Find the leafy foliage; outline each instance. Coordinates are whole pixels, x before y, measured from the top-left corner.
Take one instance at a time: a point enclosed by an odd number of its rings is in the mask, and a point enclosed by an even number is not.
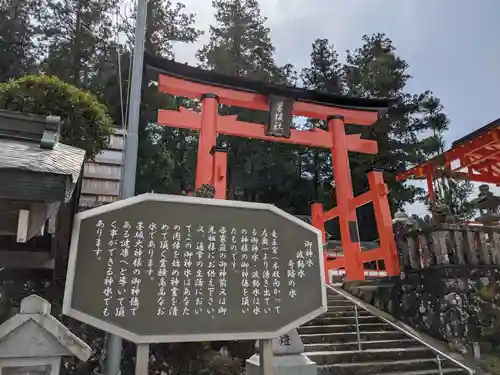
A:
[[[180,2],[174,3],[170,0],[150,0],[148,3],[147,25],[145,43],[145,50],[150,53],[155,55],[169,58],[173,58],[173,46],[177,43],[181,42],[186,43],[191,43],[196,41],[202,32],[194,27],[194,15],[185,12],[185,5]],[[124,18],[121,28],[127,36],[127,46],[129,50],[133,49],[135,26],[135,22],[137,11],[135,4],[131,14]]]
[[[42,0],[42,5],[35,19],[43,36],[40,45],[42,52],[43,59],[40,67],[48,74],[55,75],[79,87],[88,87],[92,79],[95,66],[114,49],[113,39],[116,33],[113,23],[113,14],[118,5],[118,0]]]
[[[268,29],[265,25],[266,19],[261,16],[257,0],[232,0],[228,1],[214,0],[212,3],[215,10],[215,24],[210,27],[210,38],[207,44],[201,48],[197,55],[203,68],[235,76],[242,76],[267,82],[290,83],[294,78],[294,70],[289,66],[279,67],[274,60],[274,47],[271,42]],[[220,142],[230,146],[228,156],[228,178],[230,199],[271,202],[290,211],[308,213],[307,203],[300,202],[295,198],[304,190],[298,160],[299,148],[288,145],[231,137],[220,137]],[[224,115],[237,115],[240,120],[264,124],[267,120],[267,113],[224,107],[220,113]],[[302,204],[301,208],[296,206]]]
[[[43,75],[29,75],[19,79],[0,84],[0,108],[8,110],[41,115],[49,115],[60,116],[62,121],[61,139],[66,143],[86,150],[87,157],[91,157],[107,146],[112,125],[112,121],[108,114],[105,106],[98,102],[93,95],[64,82],[57,78]]]
[[[275,51],[270,38],[270,30],[265,26],[266,18],[261,16],[258,0],[213,0],[212,5],[215,10],[215,24],[210,26],[210,41],[198,52],[197,56],[203,68],[223,72],[228,75],[239,76],[245,76],[264,81],[277,81],[282,82],[286,80],[285,73],[291,66],[286,66],[281,69],[277,67],[273,56]]]
[[[408,71],[409,67],[406,61],[398,56],[391,40],[383,33],[363,37],[363,45],[353,51],[348,51],[346,62],[344,66],[344,82],[347,94],[355,96],[370,97],[383,97],[390,98],[392,102],[386,115],[382,116],[372,128],[372,134],[379,144],[379,154],[369,159],[359,158],[354,163],[353,173],[357,175],[365,168],[366,163],[384,168],[384,176],[390,190],[391,203],[393,210],[401,208],[404,203],[414,203],[417,198],[424,193],[421,189],[399,183],[395,178],[397,173],[425,160],[429,155],[424,145],[429,142],[428,130],[434,126],[443,114],[438,111],[432,111],[431,103],[435,103],[437,99],[428,91],[418,94],[411,94],[404,90],[411,76]],[[447,122],[442,124],[442,131],[447,128]]]
[[[136,193],[149,192],[179,194],[191,188],[194,180],[196,141],[191,131],[158,126],[156,122],[158,109],[175,109],[180,105],[191,107],[193,103],[181,98],[173,98],[159,93],[157,87],[143,84],[142,102],[139,137],[139,150],[136,189]],[[152,0],[148,4],[146,39],[145,48],[147,52],[160,56],[169,58],[173,57],[173,45],[177,43],[192,43],[201,35],[201,31],[194,27],[194,16],[185,11],[185,6],[179,2],[175,3],[169,0]],[[126,92],[118,87],[118,81],[122,81],[122,88],[127,88],[129,84],[131,50],[134,38],[134,22],[136,11],[134,7],[130,17],[124,19],[120,27],[127,35],[126,50],[121,57],[122,75],[117,69],[118,63],[113,63],[98,72],[100,78],[96,82],[117,118],[127,118],[119,106],[120,98],[126,96]],[[116,61],[116,57],[111,56],[110,62]],[[108,86],[101,82],[109,82]]]
[[[449,124],[449,119],[443,112],[443,107],[437,98],[432,98],[423,104],[427,113],[424,122],[429,125],[432,134],[421,141],[423,152],[430,158],[434,158],[438,160],[435,165],[441,171],[441,175],[434,179],[433,183],[436,196],[436,203],[445,205],[449,207],[452,214],[461,220],[468,220],[472,218],[473,214],[473,208],[469,200],[474,188],[473,184],[469,181],[458,181],[451,177],[447,170],[440,164],[438,156],[444,153],[445,149],[444,133]],[[428,197],[424,197],[424,201],[429,205]]]
[[[304,87],[310,90],[316,90],[334,94],[341,94],[343,91],[343,84],[342,79],[343,75],[342,68],[339,57],[334,45],[330,44],[327,39],[317,39],[312,45],[312,49],[310,55],[310,66],[301,70],[300,79]],[[333,181],[333,174],[330,151],[326,149],[317,149],[309,148],[301,155],[302,171],[302,178],[310,181],[311,190],[309,199],[321,201],[326,208],[335,205],[335,199],[332,193],[331,181]],[[314,119],[308,119],[304,127],[308,129],[315,128],[328,129],[327,122]],[[333,221],[329,221],[326,226],[328,233],[338,238],[340,231]]]

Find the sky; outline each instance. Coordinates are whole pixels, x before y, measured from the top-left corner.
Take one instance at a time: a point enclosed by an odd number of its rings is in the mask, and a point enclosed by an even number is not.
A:
[[[361,46],[363,34],[384,33],[394,42],[398,55],[407,61],[412,77],[406,91],[418,93],[430,89],[440,99],[451,122],[445,137],[448,147],[455,140],[500,117],[500,24],[497,19],[500,12],[500,0],[494,0],[292,0],[260,0],[261,14],[266,17],[276,51],[275,58],[279,64],[291,63],[299,69],[307,66],[312,42],[318,38],[328,38],[336,47],[343,61],[345,50]],[[196,26],[206,32],[195,45],[175,45],[176,60],[196,65],[195,53],[208,39],[209,25],[215,21],[210,0],[183,0],[187,10],[196,15]],[[409,213],[423,214],[426,210],[421,204],[405,208]]]

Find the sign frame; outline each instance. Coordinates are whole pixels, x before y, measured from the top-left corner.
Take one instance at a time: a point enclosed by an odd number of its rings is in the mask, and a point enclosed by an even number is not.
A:
[[[291,136],[291,129],[293,118],[293,108],[294,102],[292,99],[285,97],[273,95],[270,95],[269,100],[269,121],[266,127],[266,135],[275,137],[289,139]],[[277,121],[278,110],[278,106],[281,106],[282,111],[281,126],[278,126]]]
[[[117,326],[113,324],[79,311],[71,307],[78,249],[80,226],[82,221],[88,218],[135,205],[142,202],[151,201],[238,208],[270,211],[280,216],[293,224],[298,225],[316,234],[320,247],[317,252],[319,269],[323,271],[324,267],[324,262],[322,244],[322,232],[316,228],[271,204],[191,197],[150,193],[146,193],[81,212],[75,215],[70,246],[62,313],[79,321],[138,344],[166,343],[177,342],[218,341],[248,340],[271,339],[281,336],[327,311],[326,287],[324,287],[324,277],[322,272],[318,274],[321,290],[321,296],[322,306],[280,328],[279,330],[270,332],[237,332],[225,333],[154,335],[140,335]]]

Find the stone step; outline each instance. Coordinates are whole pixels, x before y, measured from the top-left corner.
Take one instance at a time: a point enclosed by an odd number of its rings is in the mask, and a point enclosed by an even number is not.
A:
[[[334,305],[328,304],[328,311],[354,311],[354,305],[351,303],[347,304]],[[360,309],[357,310],[360,311]]]
[[[327,294],[327,300],[331,300],[336,301],[338,300],[343,301],[347,301],[347,298],[344,297],[340,295],[333,295]]]
[[[344,324],[342,325],[316,325],[302,326],[298,328],[299,335],[300,334],[329,333],[333,333],[337,332],[342,333],[347,333],[356,332],[356,324]],[[395,330],[391,326],[385,323],[363,323],[359,325],[360,331],[370,332],[375,331],[384,331]]]
[[[304,344],[323,343],[344,343],[353,342],[357,341],[357,337],[356,332],[347,332],[349,333],[341,332],[335,333],[306,334],[299,335],[302,339]],[[404,339],[408,338],[404,334],[399,331],[377,331],[373,332],[360,332],[360,337],[362,342],[366,341],[393,340]]]
[[[431,359],[435,358],[433,351],[425,347],[419,346],[421,347],[405,348],[394,348],[390,349],[386,348],[382,349],[370,349],[358,351],[326,351],[308,352],[307,356],[318,365],[350,363],[375,362],[388,361],[422,359]]]
[[[327,299],[327,305],[330,306],[354,306],[354,304],[350,301],[345,299],[343,300],[335,300]]]
[[[414,359],[406,360],[384,361],[364,362],[354,363],[344,363],[320,365],[318,367],[318,375],[374,375],[390,373],[396,373],[398,374],[426,370],[437,370],[438,366],[436,358],[428,358],[424,359]]]
[[[343,300],[347,299],[343,296],[334,292],[329,292],[331,291],[327,290],[327,294],[326,294],[328,299],[345,299]]]
[[[338,311],[334,309],[328,309],[328,311],[322,314],[320,317],[354,317],[355,315],[354,309],[348,310],[344,310]],[[358,310],[358,316],[374,316],[368,312],[364,310]]]
[[[326,325],[349,324],[355,324],[355,315],[351,316],[343,316],[325,317],[321,316],[310,321],[303,325],[305,326],[316,325]],[[367,315],[365,316],[358,316],[358,320],[360,324],[363,323],[380,323],[381,321],[378,317],[372,316]]]
[[[400,340],[389,340],[367,341],[362,341],[362,349],[378,349],[387,348],[387,349],[404,347],[404,348],[420,346],[422,345],[417,341],[412,339],[402,339]],[[350,342],[325,343],[305,344],[305,352],[316,351],[341,351],[358,350],[358,344],[356,340]]]
[[[346,299],[342,298],[338,298],[334,299],[330,298],[327,298],[327,304],[338,304],[336,303],[343,304],[353,304],[352,302]]]
[[[431,369],[429,370],[419,370],[404,372],[382,373],[384,374],[373,374],[376,375],[441,375],[438,369]],[[456,368],[445,368],[443,369],[442,370],[442,374],[451,375],[459,375],[464,374],[462,375],[468,374],[467,372],[462,369]]]

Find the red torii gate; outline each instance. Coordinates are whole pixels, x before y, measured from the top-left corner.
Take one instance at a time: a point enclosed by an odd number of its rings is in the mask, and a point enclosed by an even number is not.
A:
[[[313,202],[311,206],[313,225],[322,231],[325,240],[324,223],[338,216],[340,222],[341,240],[344,256],[331,261],[325,256],[325,278],[328,283],[328,270],[334,268],[345,268],[347,280],[361,280],[365,278],[363,263],[383,260],[387,274],[392,277],[400,272],[392,228],[392,222],[387,197],[388,191],[381,171],[373,170],[368,173],[370,190],[354,198],[349,164],[348,151],[375,154],[379,151],[375,141],[362,139],[360,134],[346,135],[345,123],[370,126],[378,119],[380,111],[387,108],[387,100],[358,99],[251,81],[237,77],[230,77],[203,70],[146,54],[145,61],[147,67],[159,73],[158,82],[160,91],[171,95],[202,100],[201,113],[181,107],[177,110],[158,110],[158,125],[199,131],[196,178],[196,188],[203,184],[212,184],[216,190],[216,198],[226,199],[227,184],[226,180],[227,151],[216,147],[217,134],[221,134],[330,149],[331,153],[337,201],[337,207],[325,212],[321,203]],[[270,103],[275,97],[283,98],[292,110],[290,114],[328,121],[328,131],[316,128],[310,131],[290,129],[279,136],[272,136],[268,126],[236,120],[237,116],[219,116],[219,105],[225,105],[270,112]],[[380,248],[361,253],[356,208],[373,201],[380,242]]]
[[[397,180],[402,182],[409,178],[416,179],[426,179],[430,201],[435,201],[434,179],[441,177],[443,174],[459,180],[465,180],[500,185],[500,119],[496,119],[488,124],[453,142],[451,149],[425,162],[397,175]]]

